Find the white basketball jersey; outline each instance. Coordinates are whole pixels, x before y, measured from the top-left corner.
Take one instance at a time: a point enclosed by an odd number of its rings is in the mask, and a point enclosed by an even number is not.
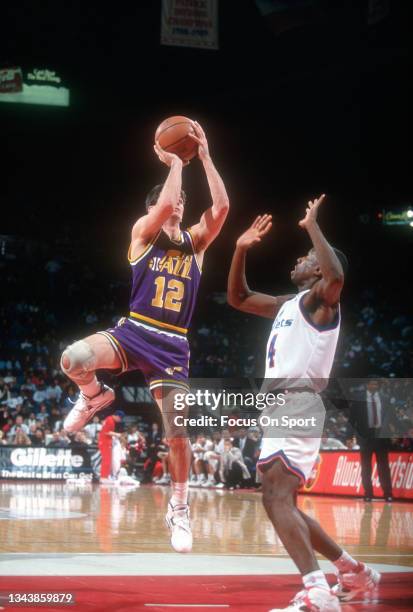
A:
[[[319,393],[327,384],[333,363],[340,327],[340,310],[331,325],[320,327],[313,323],[302,305],[303,296],[310,290],[306,290],[299,293],[293,298],[285,302],[280,309],[274,321],[267,345],[265,378],[274,379],[274,387],[310,387]]]

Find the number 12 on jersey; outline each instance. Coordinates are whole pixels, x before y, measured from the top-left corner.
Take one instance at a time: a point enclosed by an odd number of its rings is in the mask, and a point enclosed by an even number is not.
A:
[[[275,349],[275,345],[277,338],[278,334],[275,334],[272,338],[270,343],[269,345],[268,352],[269,368],[273,368],[275,364],[275,360],[274,359],[276,351]]]
[[[165,308],[176,312],[180,312],[185,288],[182,281],[175,279],[170,279],[166,285],[168,290],[165,294],[165,290],[166,279],[162,276],[157,276],[154,281],[156,286],[156,293],[151,302],[152,306],[160,308]]]

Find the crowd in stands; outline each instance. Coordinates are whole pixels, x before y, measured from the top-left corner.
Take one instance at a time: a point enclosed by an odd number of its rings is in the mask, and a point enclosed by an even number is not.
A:
[[[380,298],[372,291],[363,291],[357,302],[352,301],[343,314],[342,329],[333,372],[336,377],[360,378],[370,376],[381,378],[410,376],[413,364],[413,318],[411,313],[400,311],[397,307],[390,308],[387,297]],[[209,296],[207,306],[200,322],[192,336],[191,348],[192,360],[192,373],[193,377],[260,376],[264,370],[264,352],[270,327],[258,318],[249,316],[234,310],[226,304],[225,294],[216,293]]]
[[[129,278],[113,283],[100,280],[89,267],[70,257],[52,259],[35,252],[36,265],[21,266],[12,261],[2,264],[5,290],[0,310],[0,444],[64,447],[95,445],[101,426],[99,415],[74,437],[67,436],[63,429],[63,419],[76,400],[78,390],[60,371],[59,358],[63,349],[74,340],[114,324],[124,313],[128,298]],[[389,308],[386,301],[371,293],[360,294],[360,302],[348,308],[334,367],[336,376],[361,377],[372,375],[382,379],[382,390],[394,412],[393,447],[413,451],[413,402],[403,378],[410,375],[412,362],[411,342],[413,331],[413,317]],[[224,293],[209,295],[191,331],[191,376],[196,377],[237,377],[262,376],[264,351],[268,330],[268,323],[232,310],[226,303]],[[244,486],[255,481],[255,466],[260,444],[259,432],[254,431],[207,432],[193,440],[192,484],[203,486]],[[168,483],[168,448],[156,422],[144,428],[131,418],[124,439],[128,471],[133,474],[137,465],[142,466],[140,476],[146,483],[154,479]],[[357,448],[357,440],[345,407],[327,415],[322,448]]]
[[[191,439],[192,457],[191,474],[189,486],[207,488],[243,488],[255,486],[256,463],[259,455],[259,447],[260,437],[258,431],[249,431],[244,427],[232,432],[227,428],[220,431],[215,431],[210,435],[200,433]],[[156,476],[160,471],[153,470],[152,481],[158,484],[170,484],[170,478],[168,464],[168,448],[166,440],[162,440],[153,452],[155,468],[157,459],[161,463],[162,469],[160,476]]]
[[[53,378],[44,377],[37,371],[29,371],[15,375],[12,368],[0,380],[0,445],[63,447],[76,448],[96,445],[102,425],[102,418],[98,414],[79,432],[73,436],[68,436],[63,429],[63,419],[76,397],[76,388],[59,373]],[[190,485],[206,488],[235,488],[256,486],[256,464],[260,449],[261,433],[259,427],[234,427],[230,429],[204,431],[191,438],[193,456]],[[146,483],[169,484],[168,445],[157,422],[138,424],[133,416],[129,416],[120,440],[124,451],[124,466],[129,474]],[[394,449],[413,451],[413,409],[410,379],[382,381],[382,393],[387,405],[393,407],[392,444]],[[358,449],[357,437],[345,409],[334,409],[327,412],[325,428],[321,443],[321,449]]]

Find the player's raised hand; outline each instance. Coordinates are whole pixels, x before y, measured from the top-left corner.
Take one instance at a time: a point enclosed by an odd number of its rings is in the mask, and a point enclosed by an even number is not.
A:
[[[161,148],[158,141],[154,144],[154,149],[160,160],[162,162],[168,166],[169,168],[175,160],[177,162],[183,163],[182,161],[176,154],[168,152]]]
[[[319,207],[324,200],[327,195],[323,194],[317,199],[312,200],[314,201],[309,200],[306,210],[306,214],[304,218],[299,222],[299,226],[305,229],[312,223],[316,222]]]
[[[252,224],[238,239],[236,244],[238,248],[244,249],[248,249],[260,242],[262,238],[269,232],[272,226],[272,215],[268,214],[259,215]]]
[[[203,161],[210,156],[208,144],[206,136],[204,131],[198,122],[192,121],[193,132],[188,134],[189,138],[190,137],[198,143],[198,157]]]

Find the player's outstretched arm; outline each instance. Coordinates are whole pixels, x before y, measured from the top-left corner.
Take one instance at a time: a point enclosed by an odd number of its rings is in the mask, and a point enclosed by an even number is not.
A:
[[[265,215],[257,217],[251,226],[238,238],[232,261],[228,279],[227,294],[228,303],[236,309],[249,313],[268,318],[274,318],[282,304],[293,296],[289,295],[275,297],[265,294],[251,291],[247,283],[245,271],[246,252],[253,246],[261,241],[262,237],[268,233],[272,226],[271,215]]]
[[[221,230],[229,210],[229,200],[224,183],[213,163],[209,153],[208,143],[205,133],[199,123],[192,122],[193,132],[188,135],[198,143],[198,156],[203,164],[207,179],[212,199],[212,206],[205,211],[201,218],[199,223],[195,225],[191,228],[191,233],[194,239],[196,251],[200,252],[205,250],[217,236]]]
[[[318,209],[326,197],[323,193],[319,198],[308,202],[305,217],[298,223],[302,228],[306,229],[310,237],[314,247],[321,272],[321,278],[311,289],[304,299],[304,306],[311,306],[318,302],[323,304],[328,307],[336,307],[339,301],[344,282],[344,272],[341,264],[333,249],[324,236],[317,222]]]
[[[149,212],[138,220],[133,227],[132,232],[132,243],[135,241],[146,242],[154,237],[173,212],[174,208],[178,202],[181,194],[182,182],[182,173],[183,161],[176,155],[163,150],[156,142],[154,149],[160,160],[169,167],[169,173],[157,202],[154,206],[150,208]]]

